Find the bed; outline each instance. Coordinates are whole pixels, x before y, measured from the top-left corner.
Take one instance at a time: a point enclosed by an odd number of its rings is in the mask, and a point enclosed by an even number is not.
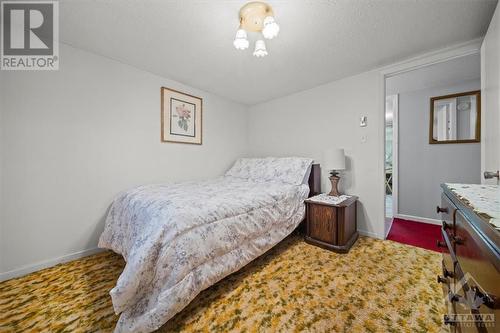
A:
[[[306,158],[273,158],[251,159],[244,158],[236,161],[224,176],[204,181],[142,186],[120,193],[111,205],[99,243],[99,247],[112,250],[125,258],[126,265],[115,286],[110,292],[115,312],[121,314],[114,332],[150,332],[157,329],[185,307],[202,291],[228,275],[238,270],[277,244],[293,231],[303,219],[305,214],[304,200],[311,193],[319,192],[319,168]]]

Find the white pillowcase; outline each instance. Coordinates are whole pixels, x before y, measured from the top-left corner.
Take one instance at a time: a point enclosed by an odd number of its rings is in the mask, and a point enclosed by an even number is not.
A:
[[[254,181],[264,182],[267,181],[277,181],[289,184],[296,185],[302,184],[308,170],[314,160],[308,158],[292,157],[279,158],[271,157],[265,158],[241,158],[237,160],[233,166],[227,171],[225,175],[239,178],[250,179]]]

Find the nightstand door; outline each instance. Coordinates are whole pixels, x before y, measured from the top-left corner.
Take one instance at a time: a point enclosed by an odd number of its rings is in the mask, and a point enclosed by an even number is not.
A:
[[[308,232],[310,237],[330,244],[337,244],[337,225],[336,221],[337,209],[334,207],[324,205],[314,204],[309,204],[309,222],[308,226],[309,228]]]

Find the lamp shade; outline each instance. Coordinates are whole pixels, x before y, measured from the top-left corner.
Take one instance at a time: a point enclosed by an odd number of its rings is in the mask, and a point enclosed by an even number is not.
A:
[[[234,40],[233,44],[235,48],[239,50],[243,50],[249,47],[249,42],[247,38],[247,34],[245,30],[241,29],[239,29],[236,34],[235,40]]]
[[[265,43],[262,39],[256,41],[255,48],[253,55],[257,57],[263,57],[269,54],[267,52]]]
[[[279,26],[275,21],[274,17],[270,16],[266,16],[263,22],[263,28],[262,32],[263,36],[267,39],[272,39],[278,35],[279,31]]]
[[[329,149],[324,151],[323,167],[327,170],[344,170],[345,168],[345,156],[344,149]]]

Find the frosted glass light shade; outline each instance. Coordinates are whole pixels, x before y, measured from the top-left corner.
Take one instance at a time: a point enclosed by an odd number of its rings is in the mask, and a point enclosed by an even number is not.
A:
[[[234,47],[239,50],[244,50],[248,48],[249,46],[249,42],[247,38],[247,34],[245,30],[241,29],[238,29],[235,39],[233,43]]]
[[[279,31],[279,26],[275,21],[274,17],[272,16],[266,16],[263,22],[263,28],[262,32],[263,36],[267,39],[272,39],[278,35]]]
[[[324,151],[324,156],[323,167],[327,170],[344,170],[345,168],[345,156],[344,149],[328,149]]]
[[[254,56],[259,57],[263,57],[267,55],[269,55],[268,54],[264,40],[258,40],[255,45],[255,49],[253,53]]]

